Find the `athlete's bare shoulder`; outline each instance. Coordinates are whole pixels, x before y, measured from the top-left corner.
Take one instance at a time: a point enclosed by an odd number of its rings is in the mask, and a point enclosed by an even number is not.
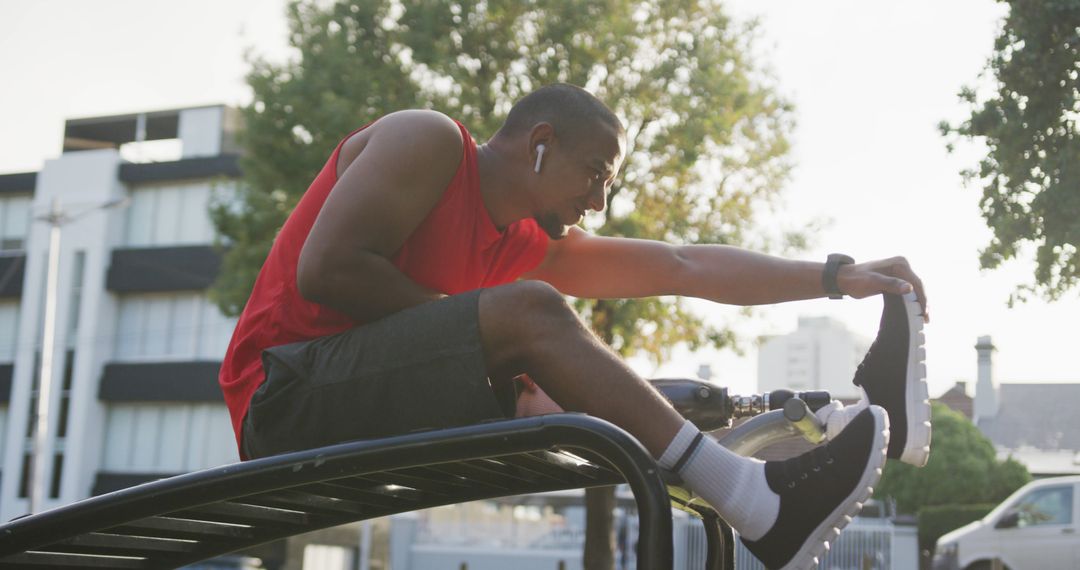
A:
[[[337,173],[340,178],[355,159],[371,144],[391,144],[400,152],[409,153],[408,159],[428,164],[445,162],[455,167],[460,159],[463,146],[462,134],[457,124],[445,114],[431,110],[404,110],[388,114],[378,119],[365,129],[351,136],[343,145],[337,164]]]

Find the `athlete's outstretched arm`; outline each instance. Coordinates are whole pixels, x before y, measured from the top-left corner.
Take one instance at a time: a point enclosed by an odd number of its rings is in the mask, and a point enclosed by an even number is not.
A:
[[[730,246],[710,245],[675,246],[656,241],[594,236],[575,226],[565,239],[550,242],[547,258],[526,277],[546,281],[567,295],[586,298],[634,298],[661,295],[691,296],[734,305],[756,305],[822,297],[826,295],[822,285],[823,263],[791,260]],[[913,287],[923,304],[926,300],[921,281],[902,257],[841,266],[838,281],[841,291],[853,297],[860,298],[884,292],[901,294]]]

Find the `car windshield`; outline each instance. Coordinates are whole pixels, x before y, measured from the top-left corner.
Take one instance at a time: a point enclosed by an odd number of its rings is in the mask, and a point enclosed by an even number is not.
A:
[[[1017,526],[1024,527],[1042,525],[1059,525],[1072,523],[1073,513],[1073,486],[1059,486],[1035,490],[1023,497],[1012,510],[1018,513],[1019,517]]]

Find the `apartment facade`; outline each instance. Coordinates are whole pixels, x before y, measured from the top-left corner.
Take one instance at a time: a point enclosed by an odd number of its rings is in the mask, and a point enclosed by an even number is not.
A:
[[[234,138],[236,111],[223,106],[200,107],[66,121],[63,152],[36,172],[0,174],[0,482],[0,519],[5,520],[28,512],[42,340],[50,225],[37,219],[57,204],[65,214],[59,251],[49,424],[45,448],[45,509],[149,480],[235,461],[237,457],[227,412],[217,385],[217,373],[236,320],[224,317],[208,299],[205,291],[218,273],[221,259],[213,247],[214,233],[207,211],[212,195],[228,196],[240,174]]]
[[[870,346],[870,342],[847,329],[842,323],[829,317],[799,317],[797,329],[789,334],[776,336],[765,339],[760,346],[758,360],[758,390],[764,392],[780,389],[807,390],[827,390],[834,398],[849,399],[859,399],[859,390],[852,383],[854,372]]]

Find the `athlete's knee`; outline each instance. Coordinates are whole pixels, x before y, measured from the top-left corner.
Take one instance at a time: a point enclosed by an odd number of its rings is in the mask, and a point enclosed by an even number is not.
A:
[[[480,300],[480,320],[482,337],[493,349],[497,343],[513,343],[518,351],[532,346],[538,340],[564,336],[576,327],[580,327],[577,315],[558,291],[550,285],[539,281],[523,281],[484,290]]]
[[[493,308],[500,311],[505,311],[505,315],[513,321],[532,328],[548,325],[555,326],[576,321],[576,314],[559,291],[547,283],[540,281],[521,281],[488,290],[486,293],[491,293],[489,300]]]

